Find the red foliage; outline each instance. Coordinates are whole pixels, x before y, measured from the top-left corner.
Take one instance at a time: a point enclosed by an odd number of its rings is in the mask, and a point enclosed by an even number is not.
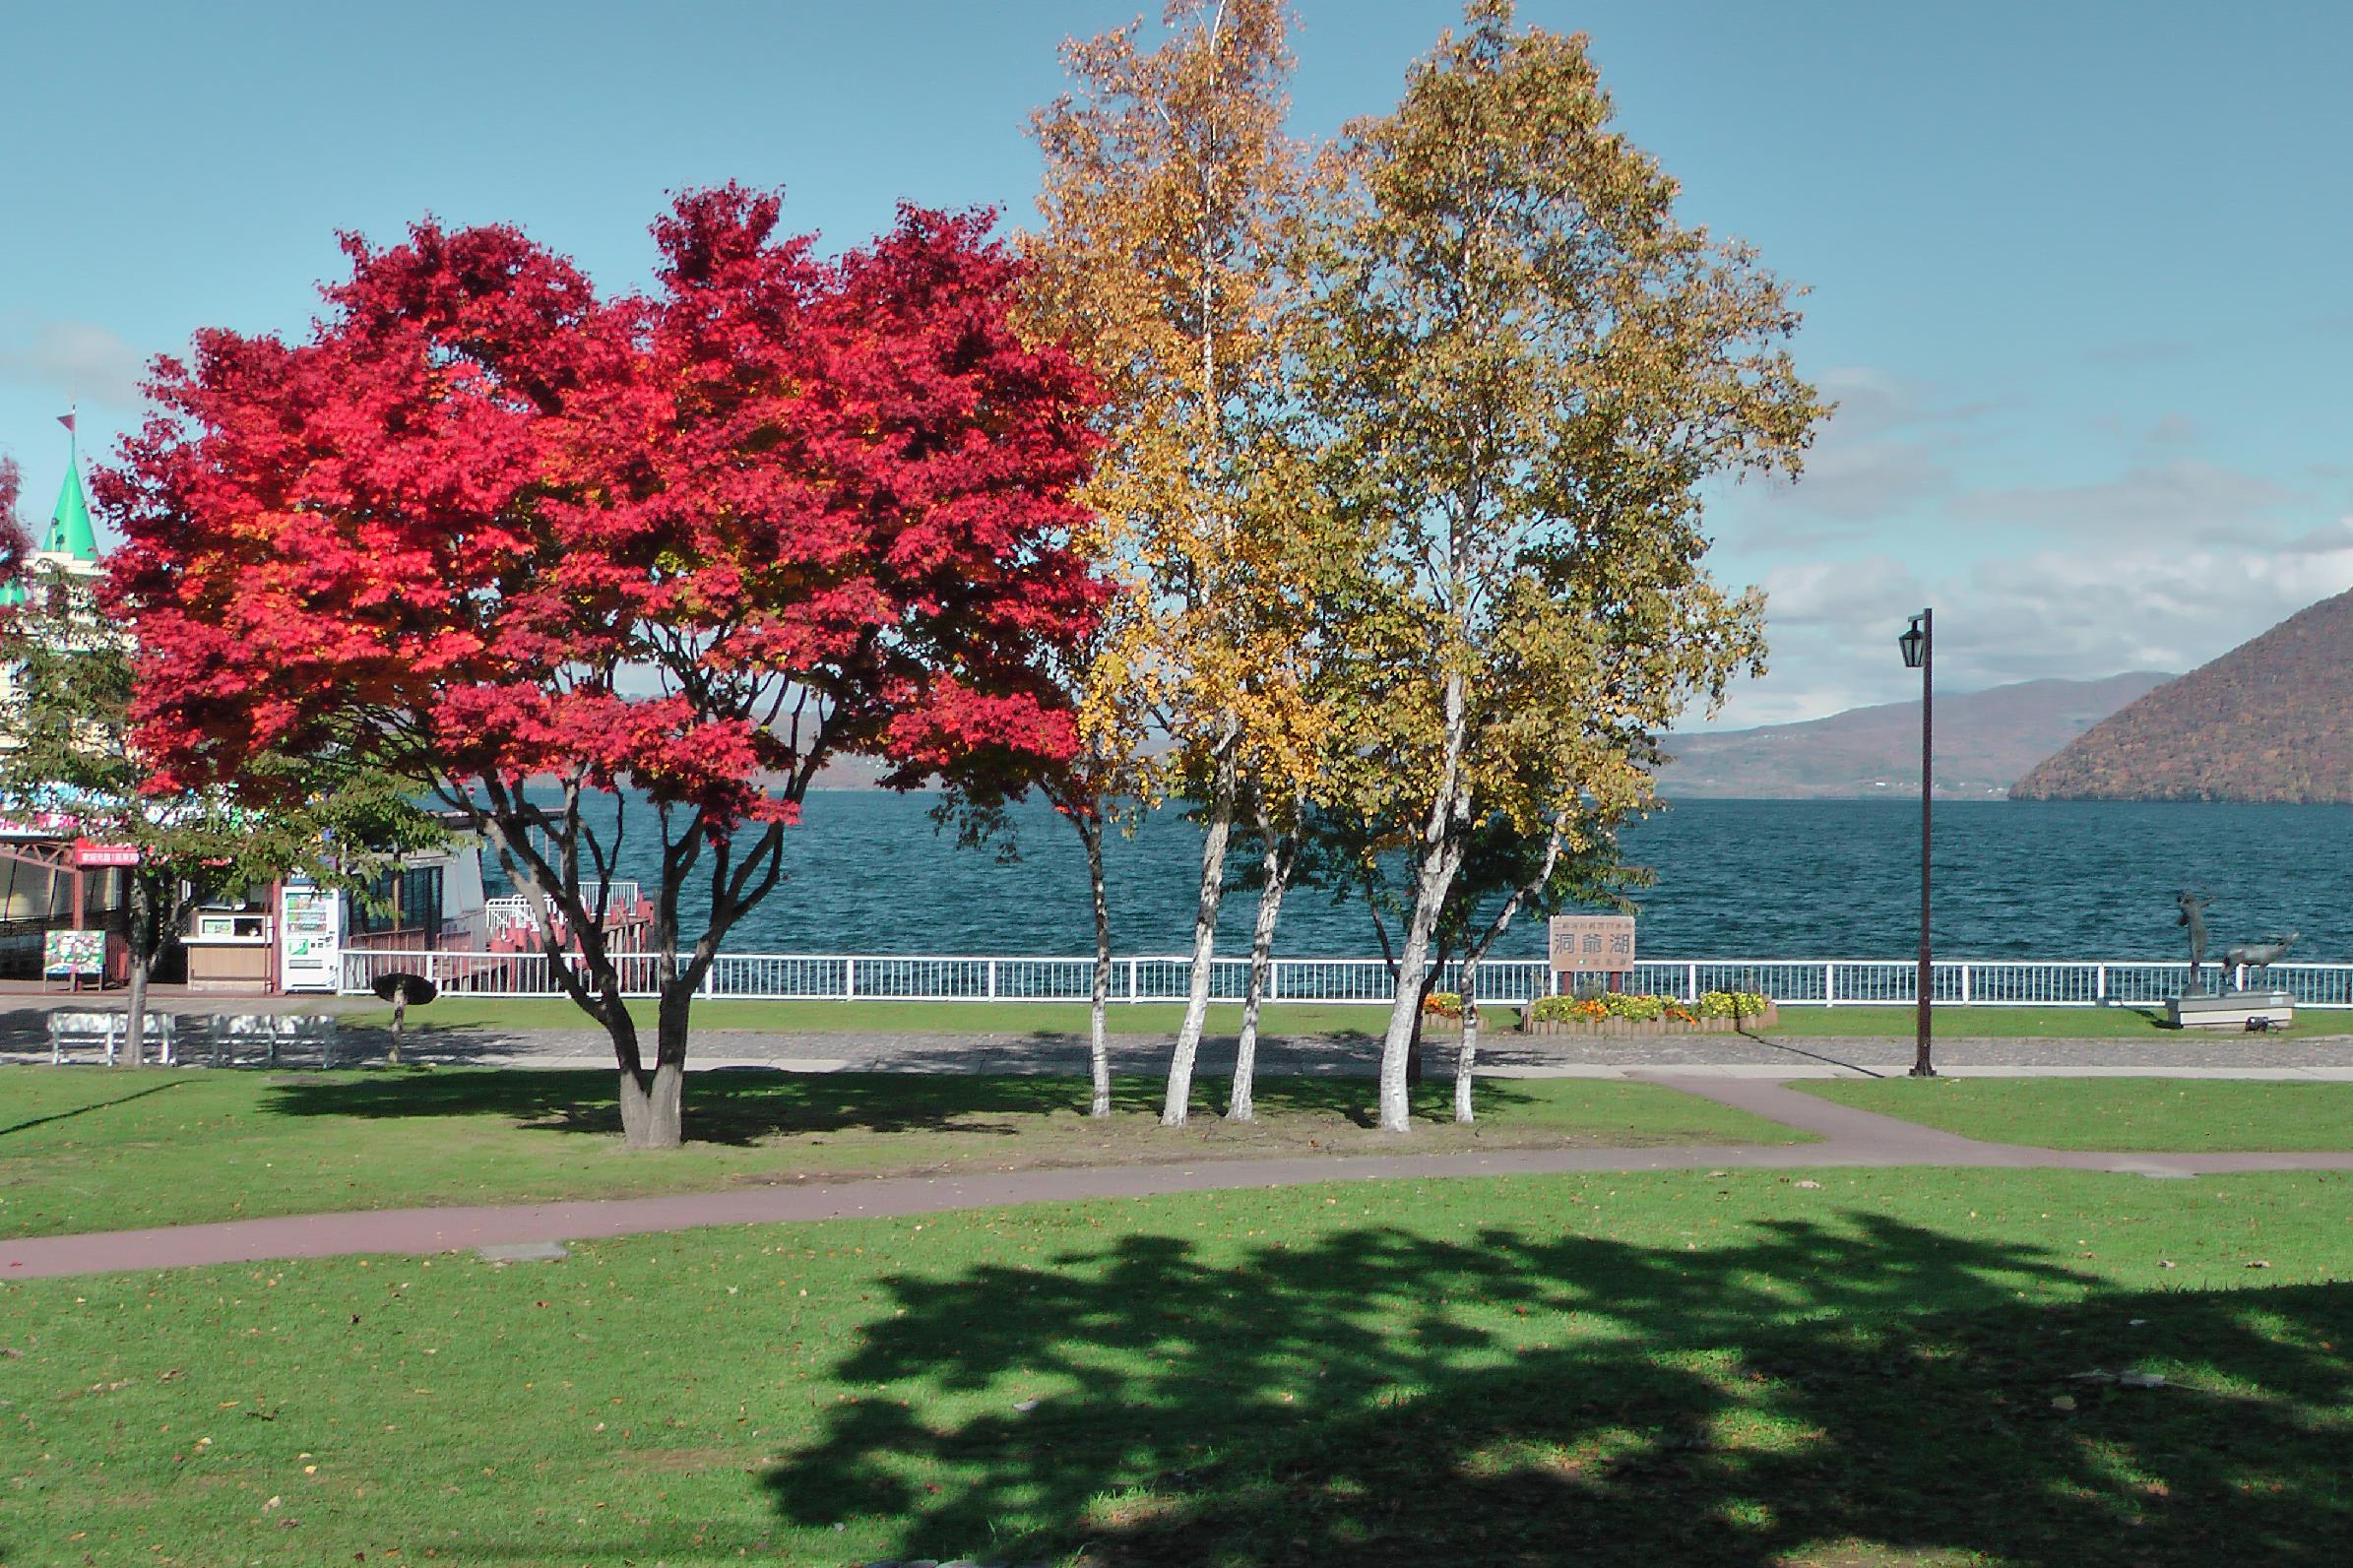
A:
[[[695,809],[714,837],[745,821],[783,821],[823,756],[847,750],[889,757],[909,784],[981,744],[1057,764],[1077,742],[1046,666],[1087,634],[1106,589],[1066,541],[1080,518],[1071,494],[1092,461],[1093,383],[1059,348],[1023,344],[1007,320],[1019,264],[987,237],[988,219],[905,209],[890,233],[835,261],[777,231],[778,198],[732,186],[685,195],[654,228],[665,262],[653,290],[602,300],[579,269],[509,228],[415,228],[384,251],[347,237],[352,277],[325,290],[326,315],[304,342],[200,333],[192,363],[159,362],[156,414],[95,488],[128,541],[112,560],[110,601],[140,625],[139,738],[175,784],[234,778],[252,753],[347,746],[409,775],[456,785],[558,772]]]

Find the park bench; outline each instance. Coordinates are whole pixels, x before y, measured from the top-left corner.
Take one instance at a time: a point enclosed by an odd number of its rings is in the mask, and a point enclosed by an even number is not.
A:
[[[46,1018],[54,1064],[65,1064],[76,1058],[68,1053],[95,1048],[102,1051],[103,1063],[112,1067],[127,1039],[128,1014],[116,1012],[53,1010]],[[145,1034],[161,1063],[172,1064],[175,1017],[168,1013],[146,1013]]]
[[[215,1018],[212,1033],[214,1062],[234,1066],[240,1046],[249,1041],[263,1046],[265,1065],[278,1066],[282,1048],[319,1046],[323,1066],[331,1066],[338,1037],[338,1021],[334,1015],[251,1014]]]

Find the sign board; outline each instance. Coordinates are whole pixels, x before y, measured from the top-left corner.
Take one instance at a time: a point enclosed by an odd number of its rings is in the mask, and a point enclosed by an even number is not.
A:
[[[1550,963],[1555,973],[1622,972],[1632,970],[1635,960],[1635,917],[1628,915],[1556,915],[1550,919]]]
[[[281,934],[280,984],[283,991],[339,991],[342,983],[342,897],[338,891],[320,888],[305,880],[290,880],[281,889],[279,929]]]
[[[140,851],[135,846],[109,845],[87,839],[77,839],[72,857],[77,868],[130,867],[140,864]]]
[[[43,967],[44,977],[102,977],[107,933],[101,930],[56,929],[45,932]]]

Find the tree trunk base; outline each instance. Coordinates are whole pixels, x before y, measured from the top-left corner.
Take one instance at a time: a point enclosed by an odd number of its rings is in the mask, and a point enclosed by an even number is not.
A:
[[[1474,1120],[1473,1095],[1478,1035],[1476,1025],[1465,1027],[1455,1069],[1454,1084],[1454,1120],[1460,1124],[1471,1124]]]
[[[651,1074],[622,1070],[619,1074],[619,1098],[625,1140],[630,1149],[675,1149],[682,1145],[683,1063],[660,1063]]]

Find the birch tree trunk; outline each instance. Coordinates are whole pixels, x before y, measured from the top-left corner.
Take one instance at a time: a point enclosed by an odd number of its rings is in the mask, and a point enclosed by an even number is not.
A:
[[[1293,860],[1291,836],[1278,831],[1262,806],[1257,816],[1263,847],[1263,887],[1254,922],[1249,971],[1227,1119],[1245,1122],[1254,1120],[1253,1086],[1259,1015],[1271,964],[1271,949]]]
[[[1544,892],[1557,870],[1566,836],[1565,817],[1555,818],[1541,868],[1533,881],[1514,890],[1486,931],[1470,946],[1463,961],[1462,983],[1463,1030],[1455,1074],[1455,1121],[1466,1124],[1474,1121],[1473,1091],[1479,1025],[1477,998],[1478,970],[1485,955],[1505,932],[1522,905]]]
[[[1075,818],[1087,852],[1096,943],[1091,988],[1090,1069],[1092,1089],[1091,1117],[1109,1118],[1112,1108],[1108,1048],[1107,1007],[1112,970],[1112,938],[1102,847],[1102,819],[1082,814]]]
[[[1238,771],[1230,735],[1225,754],[1217,765],[1205,830],[1201,880],[1187,1002],[1169,1071],[1162,1119],[1163,1126],[1180,1126],[1186,1123],[1193,1076],[1212,987],[1217,919],[1222,897],[1225,865],[1236,809]]]
[[[1444,731],[1441,773],[1425,827],[1417,867],[1415,895],[1400,958],[1396,994],[1383,1042],[1378,1081],[1378,1124],[1383,1130],[1402,1133],[1409,1130],[1408,1073],[1418,1035],[1419,1016],[1432,939],[1464,851],[1457,819],[1461,812],[1461,761],[1467,736],[1465,682],[1459,671],[1444,676],[1442,699]]]
[[[1419,1038],[1420,1016],[1431,963],[1431,947],[1437,923],[1462,856],[1459,845],[1450,835],[1425,852],[1417,873],[1415,898],[1400,957],[1400,981],[1383,1044],[1378,1081],[1378,1124],[1382,1130],[1401,1133],[1410,1130],[1408,1089],[1409,1064]]]
[[[1474,1122],[1473,1088],[1480,1027],[1480,1015],[1477,1000],[1477,981],[1480,954],[1474,950],[1463,965],[1461,1000],[1462,1007],[1461,1034],[1454,1079],[1454,1120],[1460,1125]]]

